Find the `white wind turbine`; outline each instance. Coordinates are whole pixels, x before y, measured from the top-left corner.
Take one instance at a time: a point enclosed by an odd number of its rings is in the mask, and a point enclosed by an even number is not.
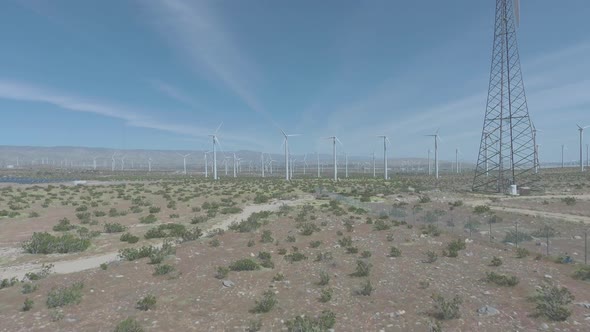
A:
[[[209,137],[212,137],[213,145],[213,177],[214,181],[219,179],[217,173],[217,162],[216,164],[217,158],[216,154],[217,148],[218,143],[219,145],[219,141],[217,137],[217,134],[219,130],[223,124],[223,121],[217,128],[213,134],[209,135]]]
[[[345,178],[348,178],[348,153],[345,153]]]
[[[437,179],[439,178],[439,174],[438,155],[438,142],[440,139],[439,135],[438,134],[439,129],[437,129],[435,133],[436,134],[426,135],[424,136],[434,137],[435,149],[435,178]]]
[[[376,176],[376,165],[375,152],[373,152],[372,155],[372,160],[373,174],[373,178],[377,177]]]
[[[116,158],[116,154],[115,152],[112,156],[112,169],[113,173],[115,171],[116,163],[115,156]],[[67,162],[65,162],[66,166],[67,169]]]
[[[183,157],[183,174],[186,175],[187,173],[187,165],[186,161],[189,156],[193,154],[191,153],[184,155],[177,153],[179,156]]]
[[[338,181],[337,172],[338,169],[337,164],[336,146],[336,142],[340,143],[342,145],[341,141],[335,136],[329,136],[331,137],[326,137],[326,139],[330,139],[332,140],[333,150],[333,157],[334,169],[334,173],[333,175],[334,181]]]
[[[211,153],[208,151],[204,153],[204,157],[205,178],[208,178],[208,153]]]
[[[391,144],[391,143],[386,135],[380,135],[376,137],[383,138],[384,154],[384,179],[386,180],[388,179],[388,175],[387,156],[387,143]]]
[[[237,176],[237,159],[235,153],[233,153],[233,177],[236,178]]]
[[[564,151],[566,148],[565,144],[562,144],[561,147],[561,168],[564,168]]]
[[[583,127],[579,125],[577,125],[579,131],[580,149],[580,167],[582,172],[584,171],[583,156],[583,133],[584,129],[589,128],[590,126],[587,126],[589,125]]]
[[[288,137],[300,136],[300,134],[286,134],[281,128],[281,131],[284,137],[283,146],[284,144],[285,162],[285,178],[288,182],[290,180],[289,161],[289,154],[288,141]]]
[[[304,156],[303,161],[304,162],[303,166],[304,166],[303,171],[304,177],[306,174],[306,169],[308,165],[307,160],[306,162],[307,158],[307,152]]]
[[[319,178],[321,177],[320,168],[319,154],[320,153],[316,152],[317,162],[317,177]]]
[[[150,156],[148,159],[148,172],[151,172],[152,170],[152,159]]]
[[[229,175],[228,174],[228,167],[229,159],[231,159],[231,157],[227,156],[225,156],[224,160],[225,176]]]
[[[264,157],[264,153],[261,153],[261,175],[263,179],[265,176],[265,166]]]
[[[125,163],[125,155],[122,155],[120,159],[121,161],[121,170],[124,171]]]
[[[97,168],[97,158],[99,157],[93,157],[93,170],[96,170]]]

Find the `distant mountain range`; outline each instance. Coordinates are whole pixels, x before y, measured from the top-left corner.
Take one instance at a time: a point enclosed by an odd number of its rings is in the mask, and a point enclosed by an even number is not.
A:
[[[191,154],[187,158],[187,168],[192,171],[203,169],[205,160],[205,151],[169,150],[124,150],[104,148],[74,147],[61,146],[57,147],[11,146],[0,146],[0,168],[78,168],[93,169],[95,158],[97,169],[111,170],[114,156],[116,169],[135,170],[148,170],[148,162],[151,157],[152,170],[183,170],[183,155]],[[427,158],[388,158],[388,167],[418,171],[427,169]],[[242,150],[235,152],[237,158],[241,159],[242,169],[251,167],[258,170],[261,163],[261,152]],[[372,158],[367,153],[366,157],[348,156],[349,167],[358,169],[364,167],[372,170]],[[224,168],[224,159],[228,158],[229,168],[231,169],[234,151],[217,151],[218,167]],[[284,154],[268,154],[264,153],[265,162],[273,160],[274,167],[284,166]],[[306,161],[311,170],[317,166],[317,157],[315,153],[307,155]],[[332,155],[324,154],[319,154],[320,164],[332,165]],[[294,154],[292,158],[298,167],[303,167],[305,155]],[[382,169],[383,160],[382,156],[376,155],[376,169]],[[440,161],[440,169],[450,169],[452,164],[447,161]],[[344,166],[345,155],[338,155],[338,164]],[[462,163],[462,168],[470,169],[475,166],[470,163]],[[208,159],[210,164],[214,156],[209,152]]]

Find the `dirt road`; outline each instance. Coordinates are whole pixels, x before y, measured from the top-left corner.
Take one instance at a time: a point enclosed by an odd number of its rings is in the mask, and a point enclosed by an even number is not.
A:
[[[266,204],[250,205],[244,207],[241,213],[233,215],[226,219],[214,224],[208,229],[204,231],[205,235],[209,234],[215,229],[220,229],[227,230],[232,223],[247,219],[253,212],[270,211],[278,211],[283,204],[290,206],[300,205],[313,200],[313,196],[306,196],[296,200],[274,200]],[[72,273],[99,267],[103,263],[107,263],[118,260],[118,252],[111,252],[105,254],[77,259],[66,260],[54,262],[54,268],[51,270],[55,273],[62,274]],[[29,272],[37,272],[41,270],[41,264],[28,264],[14,266],[0,267],[0,279],[15,277],[19,279],[24,278],[25,274]]]

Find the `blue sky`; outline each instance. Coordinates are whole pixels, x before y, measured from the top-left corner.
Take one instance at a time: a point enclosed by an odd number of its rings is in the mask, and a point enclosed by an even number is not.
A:
[[[441,159],[453,159],[455,146],[463,150],[463,160],[476,160],[489,80],[495,0],[404,1],[316,1],[252,0],[246,1],[138,0],[116,1],[8,0],[0,3],[0,89],[0,145],[83,146],[125,149],[210,149],[208,135],[223,121],[219,136],[224,151],[243,149],[280,153],[282,140],[279,129],[304,135],[290,140],[293,153],[315,152],[330,153],[330,143],[320,137],[338,135],[343,144],[342,150],[359,156],[382,151],[377,135],[388,134],[392,142],[390,157],[424,157],[433,140],[423,136],[439,128],[443,140],[440,146]],[[522,0],[519,45],[530,114],[538,129],[542,160],[559,160],[561,143],[569,146],[566,159],[577,159],[578,142],[576,123],[590,124],[590,5],[587,0]]]

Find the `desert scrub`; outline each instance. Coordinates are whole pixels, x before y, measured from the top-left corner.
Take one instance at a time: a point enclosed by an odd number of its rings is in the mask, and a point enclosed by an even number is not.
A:
[[[272,232],[269,230],[264,230],[261,236],[261,238],[260,242],[263,243],[270,243],[274,242],[274,238],[272,236]]]
[[[307,260],[307,256],[306,256],[300,252],[296,251],[292,253],[284,256],[286,261],[287,260],[290,263],[298,262],[303,260]]]
[[[590,279],[590,266],[583,266],[576,270],[572,276],[575,279],[589,281]]]
[[[354,254],[358,253],[358,247],[355,247],[351,246],[346,248],[346,252],[349,254]]]
[[[320,277],[320,281],[319,279],[318,285],[323,286],[328,285],[328,284],[330,280],[330,276],[328,272],[322,270],[319,275]]]
[[[515,230],[513,230],[506,233],[505,237],[502,242],[505,243],[514,243],[518,242],[519,243],[532,240],[532,236],[527,233],[522,232],[518,230],[518,234]]]
[[[329,310],[323,310],[319,317],[315,318],[315,319],[307,315],[303,316],[298,316],[291,320],[286,321],[285,324],[289,332],[306,332],[325,331],[329,330],[333,328],[335,324],[336,318],[335,314]]]
[[[264,292],[262,297],[260,300],[256,300],[254,308],[250,310],[253,313],[266,313],[268,312],[276,305],[277,301],[276,297],[273,291],[269,290],[265,291],[267,292]]]
[[[23,284],[21,291],[22,294],[29,294],[34,292],[38,289],[38,285],[36,284],[30,283],[27,283]]]
[[[362,258],[370,258],[372,255],[371,251],[366,250],[362,252],[361,255]]]
[[[359,295],[366,296],[370,296],[375,289],[372,285],[369,279],[366,279],[365,281],[361,283],[360,287],[356,290],[356,294]]]
[[[226,278],[230,270],[228,267],[220,266],[218,266],[216,271],[215,278],[219,279],[223,279]]]
[[[310,242],[310,248],[318,248],[322,243],[322,241],[321,241],[317,240],[319,241],[314,241]]]
[[[431,296],[434,301],[434,311],[433,313],[435,317],[442,320],[446,320],[455,319],[460,317],[460,305],[462,304],[462,300],[459,296],[455,296],[452,300],[446,300],[441,294],[436,294]]]
[[[22,246],[25,252],[32,254],[42,254],[63,253],[80,252],[86,250],[90,245],[90,240],[78,238],[71,234],[64,234],[60,236],[54,236],[46,232],[40,233],[35,232],[32,236],[30,240],[25,242]]]
[[[77,282],[68,287],[55,288],[50,291],[48,295],[46,303],[48,308],[54,308],[72,304],[78,304],[82,299],[82,290],[85,285],[81,282]]]
[[[168,264],[160,264],[155,267],[155,270],[153,274],[154,276],[165,275],[175,270],[176,269],[172,266]]]
[[[230,264],[229,269],[232,271],[251,271],[260,269],[260,265],[256,262],[251,259],[242,259],[240,260],[233,262],[235,263]]]
[[[130,317],[122,321],[115,327],[114,332],[142,332],[144,331],[140,324],[134,319]]]
[[[302,224],[300,228],[300,234],[305,236],[309,236],[311,235],[315,232],[319,232],[320,231],[319,227],[315,224],[311,222],[306,222]]]
[[[71,230],[75,228],[76,226],[71,224],[69,219],[68,218],[64,218],[60,220],[59,223],[51,228],[55,231],[58,231],[63,232]]]
[[[489,213],[491,209],[490,208],[489,206],[485,205],[477,205],[479,206],[475,206],[473,210],[474,213],[479,214]]]
[[[576,199],[577,198],[569,196],[571,197],[566,197],[561,199],[566,205],[571,206],[576,204]]]
[[[375,221],[373,228],[375,231],[379,231],[388,230],[391,228],[391,225],[387,224],[384,219],[377,219],[379,220]]]
[[[520,282],[516,276],[510,276],[498,274],[494,272],[488,272],[487,271],[485,280],[490,283],[494,283],[499,286],[507,286],[511,287],[516,285]]]
[[[136,305],[136,308],[143,311],[146,311],[155,309],[156,303],[157,301],[155,296],[150,294],[139,300]]]
[[[390,249],[390,254],[389,252],[388,257],[400,257],[401,255],[401,250],[394,246],[393,245]]]
[[[440,236],[441,232],[436,225],[430,224],[428,224],[422,228],[422,232],[421,233],[425,235],[430,235],[434,237]]]
[[[281,273],[277,273],[273,278],[272,280],[275,282],[279,282],[284,280],[285,278],[285,276]]]
[[[342,247],[348,247],[352,246],[352,239],[349,235],[349,237],[344,237],[338,240],[338,244]]]
[[[516,249],[516,257],[518,258],[522,258],[526,257],[530,255],[530,253],[527,249],[520,247]]]
[[[149,246],[143,246],[140,248],[127,248],[119,250],[119,257],[123,259],[128,261],[132,261],[143,258],[148,257],[155,251],[158,249],[151,245]]]
[[[104,232],[107,233],[117,233],[124,232],[127,228],[126,226],[122,225],[119,223],[104,223]]]
[[[269,211],[263,211],[259,212],[255,212],[250,215],[247,219],[242,221],[238,223],[234,222],[229,227],[230,230],[236,231],[241,233],[245,233],[255,231],[263,225],[262,221],[270,216],[273,213]]]
[[[553,321],[565,321],[571,314],[571,310],[567,307],[574,299],[574,297],[569,290],[565,287],[543,285],[537,292],[533,299],[536,303],[537,314],[545,317]]]
[[[365,277],[370,275],[370,271],[373,265],[363,260],[357,260],[357,264],[355,272],[354,272],[349,276],[356,277]]]
[[[148,215],[140,218],[140,223],[147,224],[155,223],[157,221],[157,217],[155,215],[151,214]]]
[[[4,278],[0,283],[0,289],[2,289],[14,286],[17,282],[18,284],[18,279],[15,277],[14,277],[10,279]]]
[[[319,301],[323,303],[329,302],[332,298],[333,294],[333,289],[331,288],[323,288],[320,292],[320,294]]]
[[[28,311],[32,309],[34,304],[34,301],[28,298],[26,298],[23,305],[22,310],[23,311]]]
[[[129,233],[124,233],[126,234],[122,234],[120,238],[120,241],[125,242],[127,242],[131,244],[136,243],[139,241],[139,237],[133,235]]]
[[[220,245],[220,241],[217,239],[211,239],[213,240],[209,241],[209,246],[212,247],[219,247]]]
[[[450,257],[457,257],[459,251],[465,249],[466,247],[465,240],[464,242],[461,238],[451,242],[447,244],[447,248],[443,251],[443,256]]]
[[[422,262],[425,263],[433,263],[437,261],[438,257],[438,255],[433,251],[427,251],[425,254],[426,257],[425,258]]]
[[[493,257],[490,263],[490,266],[494,266],[496,267],[501,266],[503,262],[502,262],[501,258],[497,257],[498,256],[493,256]]]

